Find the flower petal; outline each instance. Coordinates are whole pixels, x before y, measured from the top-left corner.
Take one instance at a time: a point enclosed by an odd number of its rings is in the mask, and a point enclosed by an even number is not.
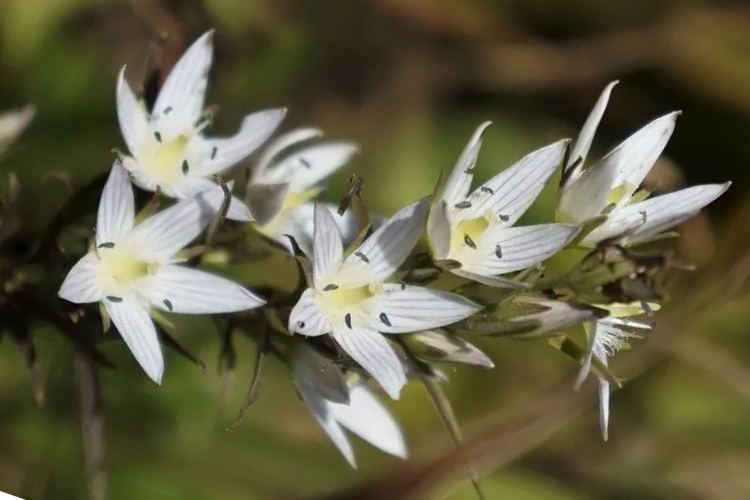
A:
[[[497,175],[471,194],[468,199],[473,206],[465,210],[475,217],[483,216],[488,212],[502,217],[504,226],[511,227],[529,207],[540,193],[548,180],[554,173],[564,156],[569,140],[562,140],[528,154],[512,166]]]
[[[399,399],[400,391],[407,381],[405,372],[400,360],[386,339],[376,331],[364,328],[337,329],[332,332],[332,336],[347,354],[375,379],[392,399]]]
[[[469,192],[473,176],[470,172],[475,166],[482,143],[482,135],[491,122],[487,120],[477,128],[458,159],[442,191],[441,199],[445,201],[448,207],[451,207],[465,198]]]
[[[314,208],[317,203],[306,203],[285,211],[269,224],[261,228],[264,233],[280,242],[292,252],[293,250],[288,239],[284,235],[288,234],[294,237],[300,247],[306,255],[312,255],[314,224]],[[352,211],[346,211],[342,217],[337,214],[337,206],[326,204],[320,204],[330,211],[341,235],[343,244],[350,242],[356,237],[359,229],[357,220]],[[374,226],[378,221],[373,221]]]
[[[327,403],[332,418],[349,430],[374,446],[387,453],[405,460],[408,454],[403,434],[398,423],[384,404],[368,389],[363,382],[350,387],[350,404]]]
[[[575,381],[574,386],[577,391],[580,388],[590,372],[595,348],[597,345],[597,336],[599,332],[599,322],[595,321],[587,322],[584,326],[586,332],[588,336],[588,342],[585,357],[580,370]]]
[[[321,182],[345,165],[358,150],[357,145],[349,142],[328,142],[326,143],[314,144],[288,156],[272,167],[273,175],[280,181],[289,182],[291,191],[300,193],[308,190]]]
[[[155,383],[160,384],[164,369],[164,361],[156,330],[148,311],[144,306],[133,301],[125,300],[118,302],[112,302],[106,299],[103,304],[112,321],[135,358],[146,373]]]
[[[152,123],[165,140],[171,139],[193,128],[203,112],[208,75],[213,57],[213,40],[214,30],[205,33],[188,48],[172,69],[166,79],[153,106],[152,117]]]
[[[125,67],[123,67],[118,76],[116,93],[117,109],[117,115],[121,132],[129,151],[133,155],[138,155],[139,148],[148,132],[149,124],[145,108],[140,105],[131,87],[125,79]]]
[[[318,336],[330,333],[332,330],[332,325],[326,317],[317,300],[317,292],[312,289],[307,289],[301,296],[297,303],[292,310],[289,317],[288,330],[292,333],[307,336]]]
[[[600,420],[600,426],[603,440],[608,442],[609,432],[610,400],[611,391],[609,382],[601,377],[599,380],[599,400],[600,408],[599,412]],[[595,347],[595,354],[606,367],[608,360],[607,355],[603,348]]]
[[[356,469],[356,462],[354,452],[347,436],[342,427],[333,417],[330,410],[330,403],[321,397],[319,393],[310,386],[306,384],[302,384],[298,383],[297,386],[300,396],[317,422],[352,467]]]
[[[166,311],[184,314],[211,314],[237,312],[257,308],[266,302],[237,283],[222,277],[196,269],[175,265],[161,265],[155,274],[149,277],[143,291],[154,307]]]
[[[524,269],[543,261],[553,255],[570,242],[581,229],[577,226],[558,224],[541,224],[529,226],[508,228],[500,226],[492,227],[487,230],[477,245],[477,257],[474,263],[465,267],[468,271],[484,275],[497,275],[509,273]]]
[[[132,187],[128,172],[117,160],[111,168],[109,176],[103,190],[98,209],[96,237],[96,245],[115,241],[118,237],[132,229],[134,224],[134,199]]]
[[[71,269],[65,279],[58,292],[58,296],[68,301],[78,304],[96,302],[102,300],[104,296],[103,290],[99,287],[97,277],[96,266],[99,260],[97,256],[94,252],[90,252],[80,259]]]
[[[511,279],[497,276],[487,275],[482,275],[459,268],[451,271],[454,274],[491,287],[516,289],[521,290],[530,288],[526,284],[515,281]]]
[[[396,271],[409,255],[421,236],[425,222],[425,218],[429,205],[429,199],[425,198],[399,211],[379,228],[357,249],[345,259],[337,279],[348,287],[353,288],[383,281]]]
[[[621,151],[608,155],[580,175],[580,177],[560,189],[555,217],[561,222],[582,223],[601,214],[606,207],[610,192],[614,185],[617,174]]]
[[[451,224],[448,214],[447,205],[444,200],[438,200],[437,203],[430,207],[427,222],[427,237],[430,248],[435,259],[439,260],[447,258],[450,250],[451,232]]]
[[[343,246],[339,230],[333,215],[328,208],[320,204],[315,204],[314,209],[313,259],[313,279],[316,289],[321,289],[325,287],[331,274],[335,273],[337,269],[341,264],[343,257]]]
[[[576,141],[571,149],[568,162],[566,169],[576,162],[580,156],[580,166],[584,163],[593,141],[594,136],[608,103],[612,90],[620,81],[612,81],[606,86],[584,124]]]
[[[144,254],[160,262],[169,261],[178,252],[195,239],[206,227],[214,217],[223,200],[223,192],[217,186],[215,189],[201,193],[189,199],[181,201],[169,208],[147,219],[133,230],[130,236],[135,244]]]
[[[368,299],[360,305],[363,309],[371,311],[373,324],[377,324],[377,329],[383,333],[407,333],[436,328],[449,325],[468,317],[482,309],[480,305],[453,293],[426,288],[399,284],[384,284],[382,292]]]
[[[204,177],[223,171],[237,164],[246,158],[271,137],[286,115],[286,109],[280,108],[261,111],[249,115],[244,118],[239,130],[234,136],[226,138],[214,138],[206,139],[207,145],[211,152],[210,157],[199,163],[191,172],[194,175]]]
[[[267,146],[255,164],[253,168],[250,184],[261,183],[275,183],[280,182],[278,178],[274,176],[275,173],[271,167],[274,159],[286,149],[303,142],[322,136],[323,132],[319,129],[315,128],[298,128],[279,136]]]
[[[613,185],[620,185],[624,183],[631,187],[631,192],[638,188],[647,174],[663,151],[674,130],[677,118],[681,112],[673,112],[654,120],[633,134],[610,153],[612,155],[619,150],[620,163],[617,169],[619,173]]]

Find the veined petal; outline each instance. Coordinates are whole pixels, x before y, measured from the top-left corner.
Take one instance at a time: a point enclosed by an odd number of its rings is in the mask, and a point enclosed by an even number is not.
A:
[[[626,216],[628,211],[634,213],[646,212],[646,222],[637,229],[631,239],[632,243],[643,241],[678,225],[691,217],[726,191],[732,183],[723,184],[698,185],[671,193],[655,197],[622,209],[621,213]]]
[[[482,309],[482,307],[456,294],[427,288],[397,284],[384,284],[382,292],[368,299],[361,304],[362,308],[371,311],[373,323],[377,325],[377,329],[383,333],[407,333],[436,328],[449,325],[468,317]]]
[[[384,404],[368,389],[363,382],[350,387],[350,404],[327,403],[332,418],[349,430],[374,446],[387,453],[405,460],[408,454],[405,441],[400,427],[398,423]]]
[[[393,399],[399,399],[401,389],[406,383],[406,375],[400,360],[386,339],[376,331],[364,328],[337,329],[332,332],[333,337],[349,356],[353,359],[378,382],[388,395]]]
[[[509,273],[521,270],[536,264],[550,257],[571,241],[580,230],[578,226],[559,224],[541,224],[529,226],[506,228],[499,226],[489,228],[482,237],[477,246],[477,257],[474,263],[465,267],[468,271],[486,275],[496,275]]]
[[[595,348],[597,344],[597,337],[599,330],[599,322],[595,321],[588,322],[584,325],[588,338],[587,351],[581,368],[574,384],[577,391],[581,386],[590,372]]]
[[[288,148],[300,143],[305,142],[323,135],[322,131],[316,128],[298,128],[279,136],[267,146],[255,164],[250,182],[250,184],[257,183],[274,183],[284,180],[276,177],[270,168],[275,157]]]
[[[314,348],[300,341],[294,348],[292,356],[292,372],[295,383],[299,386],[305,386],[316,394],[316,399],[323,399],[344,404],[348,404],[350,400],[349,393],[349,388],[341,369],[336,365],[332,363],[330,358],[321,354]]]
[[[446,202],[441,199],[430,208],[427,221],[427,235],[428,243],[435,259],[447,259],[450,250],[451,232],[451,225],[448,213]]]
[[[337,278],[340,283],[353,288],[383,281],[397,270],[400,265],[406,260],[421,236],[425,222],[425,218],[429,205],[429,199],[425,198],[399,211],[372,234],[361,246],[345,259]]]
[[[131,182],[127,170],[123,168],[119,161],[116,161],[111,168],[109,176],[103,190],[98,209],[96,236],[96,244],[110,243],[114,241],[120,236],[133,228],[134,220],[134,199]]]
[[[451,271],[452,273],[470,280],[487,285],[488,286],[498,288],[506,288],[523,290],[528,288],[528,285],[511,279],[498,276],[488,275],[483,275],[460,268]]]
[[[609,154],[615,154],[619,149],[620,164],[618,168],[618,175],[613,185],[620,185],[624,183],[632,187],[632,191],[639,187],[645,177],[663,151],[674,130],[677,118],[681,112],[674,112],[654,120],[633,134]]]
[[[321,289],[326,286],[329,276],[337,271],[343,259],[343,246],[340,233],[332,213],[325,206],[315,203],[314,213],[313,256],[313,279],[316,289]]]
[[[339,216],[337,212],[337,206],[317,203],[306,203],[283,212],[278,218],[261,229],[264,233],[276,239],[292,252],[290,242],[284,235],[288,234],[294,237],[300,247],[306,255],[312,255],[314,224],[314,206],[319,204],[328,209],[332,216],[341,235],[342,242],[346,244],[356,237],[359,229],[357,219],[350,210],[345,212],[343,216]]]
[[[199,270],[177,265],[162,265],[147,281],[143,287],[143,293],[150,301],[154,307],[165,311],[186,314],[211,314],[237,312],[257,308],[266,302],[237,283],[219,276]]]
[[[290,183],[292,192],[303,192],[320,183],[346,164],[358,150],[357,145],[349,142],[329,142],[312,145],[290,155],[272,167],[274,177]]]
[[[471,194],[468,199],[472,206],[465,210],[474,215],[467,218],[484,216],[488,211],[503,218],[504,227],[511,227],[530,206],[542,190],[561,162],[564,156],[569,140],[562,140],[528,154],[512,166],[497,175]]]
[[[599,380],[600,426],[603,440],[608,442],[609,432],[608,434],[610,409],[610,398],[611,390],[609,382],[601,377]],[[606,353],[603,348],[597,346],[594,353],[605,366],[608,364],[608,358]]]
[[[609,101],[612,90],[620,81],[613,81],[606,86],[584,124],[578,137],[570,152],[568,163],[565,167],[567,169],[580,158],[579,164],[582,165],[585,161],[597,129]]]
[[[317,292],[312,289],[307,289],[301,296],[299,300],[292,310],[289,317],[288,330],[292,333],[307,336],[318,336],[331,333],[332,329],[332,325],[326,317],[317,300]]]
[[[356,462],[354,452],[347,436],[342,427],[333,417],[330,410],[330,403],[321,397],[314,389],[307,385],[303,384],[297,384],[300,395],[315,419],[323,430],[352,467],[356,469]]]
[[[482,136],[485,130],[492,122],[486,121],[477,128],[459,157],[443,189],[441,199],[445,201],[448,207],[451,207],[465,198],[469,192],[473,176],[470,172],[475,166],[482,143]]]
[[[286,109],[280,108],[261,111],[249,115],[244,118],[239,130],[234,136],[227,138],[216,138],[206,139],[207,145],[211,151],[209,158],[201,162],[191,173],[202,177],[212,175],[232,167],[246,158],[271,137],[286,115]]]
[[[174,185],[170,191],[164,193],[181,200],[187,200],[193,198],[197,195],[203,193],[211,193],[211,199],[218,199],[214,211],[218,211],[223,201],[223,192],[215,181],[204,178],[196,177],[192,177],[177,185]],[[233,195],[226,216],[227,219],[241,222],[250,222],[254,220],[252,212],[244,202]],[[233,180],[226,183],[230,191],[233,189]]]
[[[162,262],[171,260],[177,252],[184,248],[189,243],[196,239],[214,217],[223,199],[223,192],[217,186],[214,190],[201,193],[189,199],[181,201],[169,208],[147,219],[133,230],[130,236],[136,245],[145,255]]]
[[[152,122],[165,140],[175,137],[185,131],[192,129],[203,111],[208,76],[213,56],[213,40],[214,30],[205,33],[188,48],[172,69],[166,79],[153,106],[152,117]]]
[[[164,369],[164,362],[155,327],[147,309],[143,305],[125,299],[120,302],[113,302],[105,300],[104,305],[109,316],[135,358],[146,373],[155,383],[160,384]]]
[[[125,79],[125,67],[123,67],[118,76],[116,95],[117,105],[117,114],[121,133],[130,153],[137,156],[139,147],[148,132],[149,123],[145,108],[140,105],[132,89]]]
[[[80,259],[69,272],[61,286],[58,292],[58,296],[70,302],[81,304],[86,303],[98,302],[104,298],[104,293],[98,284],[97,274],[95,266],[98,264],[98,257],[94,252],[90,252]]]
[[[556,217],[560,222],[582,223],[601,214],[606,206],[610,192],[614,185],[620,158],[620,154],[616,152],[607,156],[585,171],[575,180],[560,189],[556,212]]]

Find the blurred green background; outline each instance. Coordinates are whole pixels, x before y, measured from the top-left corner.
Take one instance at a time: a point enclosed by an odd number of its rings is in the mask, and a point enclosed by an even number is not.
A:
[[[452,0],[3,0],[0,4],[0,111],[33,102],[38,117],[0,166],[19,175],[31,224],[43,225],[65,200],[68,188],[48,172],[68,172],[77,186],[109,169],[113,147],[123,148],[115,118],[114,93],[117,70],[126,63],[131,82],[142,82],[153,41],[166,32],[178,47],[211,27],[217,28],[216,58],[209,101],[222,105],[215,130],[231,134],[244,114],[263,107],[286,106],[291,110],[283,128],[315,124],[334,137],[359,142],[363,152],[333,181],[325,196],[334,201],[352,171],[365,178],[365,198],[372,209],[386,213],[430,192],[440,170],[448,171],[473,130],[482,120],[492,120],[476,172],[482,181],[531,149],[564,137],[574,137],[607,81],[620,79],[593,148],[600,155],[648,120],[675,109],[684,110],[666,154],[647,181],[663,191],[694,183],[735,181],[728,194],[682,228],[681,255],[702,268],[675,281],[652,338],[616,358],[615,369],[625,376],[639,374],[613,396],[610,443],[600,442],[593,380],[579,395],[562,380],[576,369],[568,359],[542,344],[483,339],[475,340],[497,363],[493,371],[451,367],[447,390],[474,450],[488,498],[557,500],[694,499],[750,499],[750,296],[746,292],[750,165],[750,7],[742,1]],[[103,348],[119,368],[102,372],[109,499],[242,500],[323,494],[369,480],[373,490],[419,473],[433,460],[451,456],[451,444],[420,385],[411,384],[392,408],[404,426],[412,454],[406,466],[358,442],[359,470],[351,471],[296,397],[285,368],[271,361],[264,372],[260,397],[236,432],[227,431],[244,397],[251,376],[254,344],[238,338],[239,365],[229,384],[217,367],[219,338],[210,319],[177,320],[180,340],[208,362],[206,374],[170,351],[162,388],[152,385],[119,342]],[[10,341],[0,342],[0,490],[29,499],[73,500],[88,497],[71,347],[52,331],[39,330],[36,337],[46,395],[43,409],[35,403],[22,358]],[[453,481],[438,481],[429,498],[475,498],[461,479],[463,467],[453,466]],[[526,219],[550,220],[554,195],[551,185]]]

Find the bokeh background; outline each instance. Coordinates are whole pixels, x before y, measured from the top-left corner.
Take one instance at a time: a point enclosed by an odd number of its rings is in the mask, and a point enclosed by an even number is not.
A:
[[[655,1],[598,0],[3,0],[0,4],[0,110],[35,103],[38,117],[0,166],[19,175],[31,224],[44,225],[68,196],[64,171],[76,187],[104,172],[113,161],[112,147],[123,147],[115,118],[114,93],[117,70],[125,63],[132,83],[142,82],[155,39],[166,32],[176,51],[207,29],[216,27],[216,59],[209,99],[222,107],[214,130],[231,133],[245,113],[264,107],[287,106],[290,111],[284,127],[315,124],[332,137],[357,141],[363,151],[334,181],[325,195],[333,201],[353,171],[365,178],[365,198],[371,208],[385,214],[431,191],[440,170],[448,171],[473,130],[482,120],[492,120],[476,173],[483,180],[531,149],[564,137],[574,137],[606,82],[620,79],[593,148],[598,156],[652,118],[676,109],[684,110],[672,140],[647,182],[663,191],[694,183],[735,181],[731,190],[706,213],[684,225],[678,251],[700,269],[674,281],[652,337],[616,359],[615,369],[631,380],[614,395],[610,442],[600,442],[594,381],[578,394],[571,389],[572,362],[544,344],[475,339],[496,362],[494,371],[451,367],[448,390],[489,498],[556,500],[700,499],[737,500],[750,498],[750,297],[746,292],[750,166],[750,7],[742,1],[659,0]],[[423,498],[474,499],[449,439],[419,384],[411,384],[393,409],[403,423],[413,456],[405,465],[357,442],[360,469],[352,472],[297,399],[284,366],[269,361],[263,376],[260,398],[234,432],[227,431],[242,402],[251,376],[254,344],[238,338],[239,364],[231,375],[218,371],[218,335],[209,319],[178,323],[180,340],[206,360],[206,373],[169,351],[163,387],[152,385],[119,342],[104,347],[118,369],[102,371],[106,462],[111,500],[209,500],[311,498],[365,483],[358,493],[335,498],[399,498],[411,495],[406,486],[427,483]],[[72,349],[54,331],[35,331],[44,391],[44,406],[37,405],[22,358],[12,341],[0,342],[0,490],[29,499],[74,500],[88,497]],[[551,185],[526,218],[549,221],[555,195]],[[263,279],[245,273],[248,284]]]

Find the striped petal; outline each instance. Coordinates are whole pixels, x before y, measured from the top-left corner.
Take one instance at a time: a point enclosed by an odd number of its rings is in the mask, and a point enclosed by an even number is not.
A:
[[[479,311],[482,307],[456,294],[427,288],[397,284],[384,284],[382,292],[368,299],[361,304],[362,308],[371,312],[373,324],[377,324],[377,329],[383,333],[404,333],[415,332],[449,325],[466,318]]]
[[[133,228],[134,222],[134,199],[131,182],[127,170],[123,168],[119,161],[116,161],[111,168],[109,176],[103,190],[98,209],[97,219],[96,240],[97,245],[113,242],[119,237]]]
[[[312,140],[323,135],[322,131],[316,128],[298,128],[279,136],[267,146],[255,164],[250,182],[250,184],[259,183],[274,183],[283,182],[283,176],[278,176],[276,172],[272,167],[274,159],[285,150],[297,144]]]
[[[592,167],[581,174],[579,178],[560,189],[555,217],[562,222],[577,223],[583,223],[592,218],[599,216],[606,207],[611,190],[614,186],[622,149],[607,156],[598,162]]]
[[[139,148],[148,134],[149,123],[145,108],[139,103],[132,89],[125,79],[125,67],[123,67],[118,76],[116,93],[117,109],[117,115],[121,133],[131,155],[138,155]]]
[[[212,314],[237,312],[257,308],[266,302],[237,283],[216,275],[199,270],[176,265],[164,265],[159,267],[155,274],[148,279],[143,291],[154,307],[165,311],[186,314]]]
[[[400,360],[386,339],[375,330],[364,328],[351,328],[341,329],[337,328],[332,332],[332,336],[345,352],[376,380],[392,399],[399,399],[401,389],[406,383],[406,375]]]
[[[104,305],[109,316],[128,347],[144,371],[156,383],[160,385],[164,369],[164,362],[155,327],[147,309],[142,305],[132,301],[126,300],[119,302],[113,302],[105,300]]]
[[[613,81],[606,86],[584,124],[578,137],[570,152],[568,163],[565,167],[569,168],[572,164],[577,162],[582,166],[585,161],[593,141],[594,136],[608,103],[612,90],[620,81]]]
[[[447,180],[442,192],[441,198],[450,207],[463,200],[469,192],[473,176],[472,177],[471,171],[475,166],[482,143],[482,135],[491,122],[486,121],[477,128],[458,159],[451,174]]]
[[[316,289],[321,289],[326,286],[330,276],[337,271],[343,259],[343,246],[339,230],[333,215],[329,209],[320,204],[315,204],[314,211],[313,256],[313,279]]]
[[[332,329],[332,325],[326,317],[317,300],[317,292],[312,289],[307,289],[301,296],[297,303],[292,310],[289,317],[288,330],[292,333],[307,336],[318,336],[331,333]]]
[[[341,425],[334,418],[330,410],[330,403],[321,397],[311,386],[304,384],[298,384],[297,386],[301,397],[315,419],[326,434],[352,467],[356,469],[356,461],[353,449],[349,440]]]
[[[104,292],[98,284],[96,265],[100,262],[95,252],[90,252],[78,261],[69,272],[61,286],[58,292],[58,296],[68,301],[79,304],[97,302],[104,298]]]

